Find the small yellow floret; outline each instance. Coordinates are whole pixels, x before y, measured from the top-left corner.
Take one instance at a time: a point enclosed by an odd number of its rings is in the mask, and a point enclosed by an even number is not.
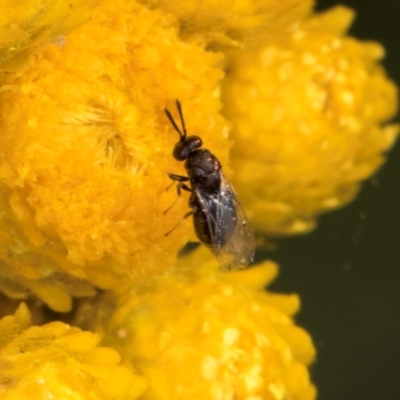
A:
[[[138,399],[145,390],[147,385],[146,379],[135,374],[127,367],[119,365],[120,358],[116,351],[110,348],[98,347],[99,339],[95,334],[83,331],[60,322],[55,322],[40,326],[29,326],[29,312],[23,303],[13,316],[9,316],[0,320],[0,396],[2,400],[21,400],[25,399],[38,400],[48,399],[61,400],[69,400]]]
[[[187,192],[166,215],[162,214],[177,198],[175,187],[165,191],[170,182],[167,171],[185,175],[184,165],[172,159],[172,150],[179,137],[165,116],[163,108],[168,106],[177,119],[175,99],[179,98],[183,106],[187,128],[191,134],[199,134],[225,166],[230,145],[227,139],[227,124],[219,114],[218,86],[223,74],[216,66],[221,57],[207,52],[199,45],[185,43],[178,37],[175,17],[158,11],[151,11],[131,0],[109,0],[95,10],[91,20],[65,38],[65,43],[49,44],[40,48],[22,71],[0,76],[0,199],[2,211],[0,218],[0,287],[13,297],[22,297],[32,291],[57,311],[67,311],[71,306],[71,296],[81,297],[92,294],[91,285],[107,288],[117,287],[128,276],[138,280],[174,265],[177,251],[194,234],[190,221],[186,220],[168,237],[164,236],[188,211]]]
[[[91,327],[105,335],[104,343],[117,349],[125,360],[133,361],[139,372],[150,379],[150,387],[142,399],[157,400],[237,399],[315,399],[315,388],[310,382],[307,366],[314,358],[315,351],[309,336],[304,330],[294,325],[291,315],[298,310],[299,302],[297,296],[275,295],[264,291],[263,286],[275,277],[277,266],[271,262],[265,262],[259,266],[238,272],[212,272],[209,267],[194,269],[192,263],[161,278],[152,280],[116,297],[107,294],[100,300],[98,316],[93,318],[93,308],[88,310]]]
[[[223,89],[224,110],[234,125],[233,136],[235,143],[232,154],[232,165],[235,171],[233,182],[241,197],[242,203],[257,230],[272,235],[282,235],[306,232],[314,227],[316,215],[343,206],[353,199],[359,189],[361,181],[371,176],[383,162],[385,153],[392,145],[398,134],[398,125],[382,125],[395,115],[397,108],[397,90],[395,85],[386,78],[384,70],[378,63],[384,55],[384,49],[376,43],[358,41],[344,35],[353,18],[353,12],[343,7],[339,7],[303,23],[287,44],[279,46],[269,46],[253,51],[245,51],[238,55]]]

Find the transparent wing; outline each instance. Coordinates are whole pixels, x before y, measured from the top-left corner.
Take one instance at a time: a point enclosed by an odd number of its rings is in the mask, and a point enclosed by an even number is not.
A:
[[[214,196],[207,195],[197,188],[194,189],[198,201],[206,220],[211,237],[211,249],[215,255],[223,269],[238,269],[247,267],[253,261],[255,245],[254,234],[242,207],[237,199],[237,195],[232,186],[221,171],[221,186],[218,195]]]

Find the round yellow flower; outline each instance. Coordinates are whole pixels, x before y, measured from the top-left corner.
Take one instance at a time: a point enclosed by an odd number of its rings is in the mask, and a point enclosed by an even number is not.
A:
[[[144,378],[134,374],[128,367],[119,365],[121,359],[114,349],[97,346],[99,339],[95,334],[83,331],[60,322],[55,322],[40,326],[30,326],[29,313],[26,306],[22,304],[14,315],[6,317],[0,320],[0,356],[1,363],[0,374],[0,395],[3,400],[43,399],[66,400],[138,399],[146,389],[147,383]]]
[[[222,73],[217,65],[221,57],[205,51],[201,46],[184,42],[178,37],[176,19],[159,11],[151,11],[131,0],[109,0],[96,9],[90,21],[66,37],[65,43],[42,46],[23,69],[15,73],[0,75],[0,199],[3,211],[0,218],[0,259],[4,267],[0,268],[0,278],[12,296],[19,297],[33,292],[55,310],[66,311],[71,308],[71,296],[79,297],[93,294],[93,284],[105,289],[118,286],[129,277],[138,280],[174,265],[177,251],[194,235],[190,221],[186,220],[168,238],[164,235],[187,213],[187,193],[166,215],[162,214],[177,197],[176,190],[165,190],[170,183],[166,172],[185,174],[183,163],[174,160],[171,153],[178,136],[163,113],[166,106],[176,115],[175,98],[182,100],[188,131],[201,135],[206,146],[210,146],[225,165],[230,145],[227,139],[227,124],[219,114],[218,88]]]
[[[225,115],[234,123],[233,135],[232,165],[235,172],[233,183],[240,194],[242,203],[257,231],[274,236],[307,232],[315,226],[315,218],[318,214],[343,206],[353,199],[359,189],[361,181],[371,176],[383,162],[385,153],[392,145],[398,133],[398,125],[384,125],[397,111],[397,90],[378,63],[385,52],[380,45],[370,42],[360,42],[344,35],[354,15],[349,9],[339,7],[304,22],[287,43],[239,53],[224,84],[223,95]]]
[[[307,366],[313,359],[315,351],[309,336],[304,330],[294,325],[291,317],[298,309],[299,301],[296,295],[282,295],[265,292],[263,286],[273,279],[277,271],[276,265],[271,262],[266,262],[254,268],[235,272],[215,272],[207,266],[193,268],[197,262],[186,260],[187,268],[181,267],[165,276],[151,280],[115,297],[108,292],[98,303],[97,316],[92,307],[88,307],[85,317],[80,319],[104,336],[104,344],[117,349],[126,361],[131,361],[151,383],[143,399],[159,400],[226,399],[315,399],[315,387],[310,383]]]

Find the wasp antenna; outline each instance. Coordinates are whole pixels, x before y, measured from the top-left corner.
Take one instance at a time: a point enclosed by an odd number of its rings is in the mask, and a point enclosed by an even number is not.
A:
[[[169,120],[176,131],[177,131],[181,138],[182,141],[184,137],[184,135],[179,128],[176,123],[171,114],[169,110],[165,108],[164,111]]]
[[[182,140],[186,139],[187,134],[186,129],[185,123],[184,121],[182,109],[180,101],[177,98],[176,102],[176,106],[178,110],[182,127],[183,133],[183,138]]]

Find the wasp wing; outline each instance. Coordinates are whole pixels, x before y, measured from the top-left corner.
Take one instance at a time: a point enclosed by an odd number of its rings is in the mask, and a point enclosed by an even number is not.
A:
[[[222,172],[220,172],[221,182],[219,193],[215,195],[210,195],[201,191],[199,188],[194,188],[195,195],[207,225],[207,229],[211,237],[211,243],[210,247],[223,269],[238,269],[247,267],[249,263],[253,261],[255,245],[254,234],[243,209],[239,202],[235,191]]]

